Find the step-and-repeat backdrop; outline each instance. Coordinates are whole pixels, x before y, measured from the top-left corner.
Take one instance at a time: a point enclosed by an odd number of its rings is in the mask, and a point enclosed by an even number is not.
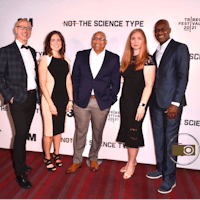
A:
[[[118,54],[122,58],[125,45],[128,36],[131,31],[136,28],[142,28],[147,36],[149,54],[153,54],[158,44],[154,37],[154,25],[157,20],[162,19],[167,19],[172,29],[171,36],[174,40],[187,44],[190,52],[190,68],[189,81],[186,93],[187,103],[188,105],[184,108],[181,122],[179,140],[180,143],[178,147],[181,153],[178,157],[178,167],[194,169],[200,169],[200,158],[198,157],[199,149],[198,141],[200,141],[200,117],[199,113],[200,109],[200,92],[199,88],[200,84],[200,44],[199,40],[200,30],[200,12],[199,14],[200,0],[183,1],[169,0],[170,1],[158,0],[151,1],[145,0],[136,1],[134,0],[41,0],[0,0],[0,25],[1,29],[0,34],[0,47],[6,46],[14,41],[14,24],[20,18],[27,18],[33,25],[32,35],[29,41],[29,45],[33,47],[37,52],[38,59],[43,55],[43,43],[46,36],[51,30],[58,30],[64,35],[66,42],[66,55],[71,61],[71,71],[77,51],[90,48],[92,35],[97,31],[104,31],[107,37],[107,44],[106,49]],[[103,135],[103,140],[101,149],[99,153],[99,158],[106,159],[127,161],[127,151],[122,144],[115,142],[118,131],[120,121],[119,102],[116,102],[111,108],[108,116]],[[10,149],[13,145],[13,140],[15,132],[13,126],[13,122],[9,112],[9,105],[3,105],[3,99],[0,94],[0,147]],[[143,125],[143,131],[145,143],[145,147],[140,148],[137,159],[139,163],[156,164],[153,136],[149,112],[147,112]],[[38,104],[27,141],[27,150],[41,152],[43,132],[40,106]],[[62,138],[60,150],[60,154],[73,155],[74,117],[66,117],[66,131],[62,134]],[[91,126],[89,127],[85,151],[83,155],[87,157],[91,143]],[[118,96],[119,100],[121,93],[121,89]]]

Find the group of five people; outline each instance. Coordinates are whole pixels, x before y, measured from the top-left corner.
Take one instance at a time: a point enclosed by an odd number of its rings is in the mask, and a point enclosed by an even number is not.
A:
[[[33,169],[26,164],[26,140],[35,111],[36,103],[41,103],[44,132],[43,142],[44,154],[44,164],[49,171],[56,171],[56,166],[61,167],[62,163],[59,154],[61,135],[65,130],[65,114],[73,108],[75,119],[75,130],[73,144],[74,152],[72,165],[68,168],[67,173],[72,173],[81,168],[83,159],[82,155],[85,147],[88,128],[91,121],[92,127],[92,141],[89,156],[91,171],[98,171],[98,155],[101,145],[104,126],[111,106],[117,101],[117,97],[120,87],[120,80],[123,79],[123,86],[120,101],[120,109],[121,123],[116,141],[124,143],[128,151],[128,162],[121,170],[124,179],[129,179],[134,173],[137,163],[136,158],[139,148],[145,145],[142,133],[142,123],[149,104],[153,130],[157,162],[157,171],[149,172],[146,176],[151,179],[163,178],[163,182],[157,191],[164,194],[170,192],[176,184],[176,165],[167,154],[167,147],[172,137],[178,134],[183,106],[186,106],[185,93],[188,80],[189,62],[189,52],[186,45],[175,41],[170,37],[171,30],[168,21],[162,19],[155,24],[154,33],[159,45],[153,56],[148,53],[146,37],[142,29],[135,29],[129,34],[121,63],[118,55],[105,49],[107,42],[106,36],[103,32],[99,31],[94,34],[91,42],[92,48],[78,52],[73,66],[72,77],[70,73],[70,61],[65,55],[65,41],[63,35],[58,31],[53,31],[48,34],[44,43],[44,55],[39,61],[39,65],[37,65],[35,50],[27,45],[32,29],[30,22],[25,19],[20,19],[15,25],[16,40],[11,44],[0,49],[0,92],[4,98],[4,104],[9,103],[16,133],[13,148],[14,167],[17,181],[22,188],[28,189],[33,186],[25,174]],[[52,155],[56,165],[52,164],[50,152],[52,141],[54,145],[54,151]],[[174,144],[170,143],[170,150]],[[178,158],[174,156],[174,161]]]

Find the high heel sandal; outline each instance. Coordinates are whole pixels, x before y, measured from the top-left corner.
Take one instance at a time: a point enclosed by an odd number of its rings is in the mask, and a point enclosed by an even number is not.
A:
[[[121,168],[120,171],[122,173],[126,172],[125,166]]]
[[[44,158],[44,163],[46,167],[47,170],[53,172],[57,171],[56,170],[56,167],[54,166],[50,168],[47,167],[47,166],[52,164],[51,160],[49,159]]]
[[[62,165],[63,165],[61,160],[59,156],[59,154],[57,154],[53,153],[53,158],[56,164],[58,167],[62,167]],[[60,160],[60,162],[56,162],[58,160]]]
[[[135,164],[133,173],[131,175],[126,173],[127,172],[124,173],[123,178],[123,179],[127,179],[132,178],[130,177],[134,174],[135,170],[136,164]]]
[[[124,173],[123,178],[123,179],[127,179],[131,178],[132,175],[131,175]]]
[[[125,167],[127,166],[125,166],[121,168],[120,171],[122,173],[126,172],[126,171]],[[135,167],[137,165],[137,161],[135,161]]]

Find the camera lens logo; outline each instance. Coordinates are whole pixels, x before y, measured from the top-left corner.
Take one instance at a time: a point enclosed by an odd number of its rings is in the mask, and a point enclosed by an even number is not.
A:
[[[174,156],[178,156],[178,155],[182,156],[187,155],[187,156],[191,156],[195,155],[195,145],[183,145],[177,144],[179,145],[172,145],[172,155]]]
[[[169,141],[167,152],[168,150],[168,155],[172,161],[176,163],[176,164],[183,165],[183,166],[193,164],[191,163],[195,162],[199,155],[200,151],[200,146],[198,141],[193,135],[186,133],[181,133],[176,135]],[[179,144],[178,142],[179,139]]]

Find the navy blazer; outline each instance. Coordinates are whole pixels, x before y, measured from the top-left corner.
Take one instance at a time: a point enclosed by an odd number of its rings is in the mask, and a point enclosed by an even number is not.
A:
[[[73,91],[74,102],[80,107],[86,108],[88,104],[91,97],[91,92],[94,88],[95,95],[99,106],[101,110],[109,108],[113,103],[117,101],[117,95],[119,91],[120,85],[120,78],[119,67],[120,69],[119,56],[113,53],[106,50],[104,60],[101,68],[96,77],[93,79],[92,73],[90,68],[89,59],[91,49],[77,52],[76,58],[74,63],[72,75]]]
[[[155,82],[154,87],[152,94],[156,94],[155,96],[159,107],[165,109],[170,105],[172,101],[175,102],[179,102],[181,107],[186,105],[185,92],[187,85],[188,81],[189,69],[190,56],[189,55],[188,47],[184,44],[177,42],[172,39],[165,50],[165,51],[160,62],[159,68],[157,69]],[[156,57],[156,51],[153,56]]]
[[[26,100],[27,96],[27,75],[24,63],[20,52],[16,43],[17,42],[13,42],[13,43],[7,46],[0,49],[0,92],[4,98],[4,104],[8,103],[13,96],[14,98],[14,102],[21,104]],[[36,57],[36,53],[34,49],[30,47],[30,50],[32,54],[35,64],[36,77],[37,89],[37,102],[41,101],[40,100],[39,95],[39,90],[38,71]]]

